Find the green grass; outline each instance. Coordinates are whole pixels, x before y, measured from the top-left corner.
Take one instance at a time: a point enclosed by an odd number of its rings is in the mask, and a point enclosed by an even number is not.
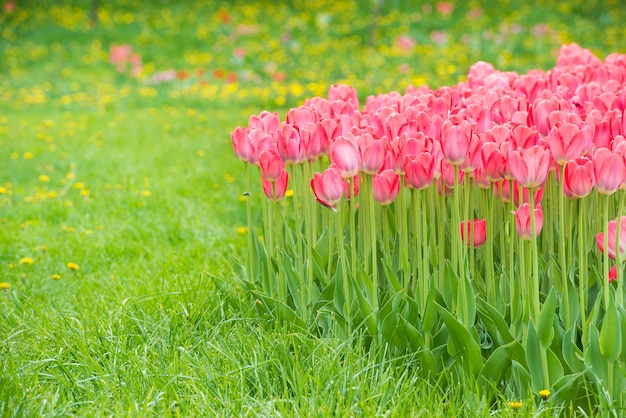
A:
[[[357,341],[320,339],[267,319],[255,319],[254,307],[229,301],[214,287],[211,276],[231,277],[233,258],[243,265],[246,241],[237,228],[246,225],[243,168],[232,153],[229,132],[263,109],[278,110],[283,118],[287,108],[341,80],[356,84],[362,98],[422,81],[434,86],[458,82],[475,60],[492,61],[501,69],[549,68],[561,43],[576,41],[603,56],[621,47],[625,35],[618,3],[582,2],[536,6],[502,2],[501,8],[486,8],[491,2],[458,3],[452,16],[428,15],[419,7],[386,1],[378,20],[374,46],[369,46],[372,8],[370,2],[287,2],[275,7],[273,2],[213,2],[193,9],[190,2],[101,2],[101,24],[91,29],[87,18],[89,2],[19,2],[13,15],[0,14],[0,278],[10,289],[0,292],[0,416],[142,416],[273,415],[296,416],[429,416],[513,414],[504,398],[494,406],[469,397],[462,384],[447,394],[414,377],[412,359],[386,360],[382,353],[366,353]],[[110,45],[129,42],[142,56],[145,68],[140,80],[116,72],[106,59]],[[193,79],[154,86],[144,83],[153,73],[171,68],[192,72],[205,68],[204,88]],[[412,54],[405,55],[392,48],[394,36],[407,33],[419,42]],[[234,28],[244,24],[259,26],[258,34],[229,38]],[[484,14],[471,26],[462,20],[469,9],[483,5]],[[546,36],[530,37],[531,26],[542,21],[552,29]],[[431,31],[450,29],[447,45],[432,42]],[[286,77],[284,82],[273,81],[267,62],[274,63]],[[211,74],[217,69],[238,75],[235,85]],[[239,45],[249,52],[243,61],[234,60],[232,52]],[[233,24],[220,24],[217,12],[227,10]],[[521,33],[508,29],[515,20],[522,23]],[[521,414],[534,414],[535,406],[526,405]],[[275,41],[288,33],[286,46]],[[401,64],[409,64],[410,72],[399,71]],[[68,269],[67,263],[77,263],[79,270]],[[504,32],[494,43],[489,37]],[[19,264],[28,257],[34,264]]]

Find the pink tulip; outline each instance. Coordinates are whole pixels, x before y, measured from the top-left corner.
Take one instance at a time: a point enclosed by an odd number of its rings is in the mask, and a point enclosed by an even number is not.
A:
[[[484,244],[486,240],[486,220],[484,219],[481,220],[475,219],[471,221],[462,221],[460,225],[461,239],[465,242],[467,246],[476,248]],[[471,241],[472,233],[474,234],[473,238],[473,242]]]
[[[382,205],[388,205],[394,201],[400,190],[400,176],[393,170],[387,169],[373,176],[372,182],[374,199]]]
[[[582,157],[575,160],[570,161],[565,165],[563,177],[563,190],[565,195],[570,199],[581,198],[590,194],[593,188],[594,180],[593,162],[587,158]]]
[[[231,140],[234,151],[238,159],[242,161],[247,162],[254,164],[257,160],[256,152],[250,139],[250,129],[241,127],[237,127],[231,134]]]
[[[279,178],[275,181],[270,181],[262,177],[262,183],[263,189],[265,194],[268,199],[272,199],[278,201],[284,198],[287,189],[288,181],[288,173],[284,168]]]
[[[347,199],[348,200],[352,199],[352,197],[354,197],[358,196],[359,190],[359,177],[360,176],[356,175],[353,177],[352,184],[353,184],[352,191],[350,185],[350,181],[344,179],[343,182],[343,197]]]
[[[454,177],[455,169],[458,173],[458,186],[460,186],[463,181],[465,173],[457,168],[457,167],[450,164],[445,160],[441,160],[441,178],[445,186],[450,189],[454,188]]]
[[[334,168],[329,168],[322,173],[315,173],[313,178],[311,181],[311,186],[318,202],[319,202],[325,206],[335,210],[337,205],[343,196],[344,190],[343,180],[340,171]]]
[[[515,180],[524,187],[529,188],[534,188],[543,184],[547,177],[550,164],[550,152],[539,145],[535,145],[525,150],[514,150],[509,155],[509,165],[511,173]]]
[[[250,115],[249,120],[248,126],[252,129],[259,129],[268,134],[273,136],[277,136],[280,126],[280,120],[278,115],[275,111],[273,114],[268,111],[264,111],[257,115]]]
[[[530,190],[527,188],[522,188],[522,192],[521,201],[520,199],[519,184],[513,179],[513,185],[514,197],[513,195],[515,205],[518,206],[524,203],[530,203]],[[534,189],[533,193],[535,205],[541,203],[544,193],[544,187]]]
[[[562,123],[552,128],[547,138],[547,141],[553,158],[559,166],[563,166],[569,161],[577,158],[588,152],[591,146],[591,137],[588,137],[579,126],[569,123]]]
[[[617,236],[617,223],[618,219],[608,222],[608,255],[610,259],[615,260],[616,256],[616,239],[619,239],[619,248],[620,257],[623,261],[625,255],[626,245],[626,216],[621,216],[619,238]],[[596,235],[596,244],[603,255],[605,250],[604,245],[604,232],[601,232]]]
[[[608,282],[610,283],[613,281],[617,281],[617,270],[615,265],[611,267],[608,274]]]
[[[289,124],[284,124],[279,131],[277,144],[278,148],[278,152],[282,159],[288,164],[298,164],[304,161],[305,157],[305,149],[298,130],[293,126]]]
[[[626,168],[624,158],[619,155],[612,152],[606,148],[598,148],[593,155],[595,188],[599,193],[608,195],[614,193],[622,184],[626,176]]]
[[[267,180],[271,182],[276,181],[281,177],[286,166],[285,163],[277,152],[273,150],[262,151],[259,155],[259,164],[261,171],[262,177]]]
[[[482,144],[480,152],[480,164],[482,168],[482,173],[489,181],[494,182],[498,181],[503,178],[502,171],[506,163],[506,159],[500,151],[499,145],[494,142],[486,142]]]
[[[427,152],[423,152],[413,156],[407,156],[405,159],[405,164],[404,168],[405,174],[405,183],[407,188],[412,188],[420,190],[429,187],[433,182],[435,171],[435,160],[432,154]]]
[[[359,103],[358,99],[357,92],[354,88],[348,85],[344,84],[335,84],[330,87],[328,95],[328,99],[332,101],[339,100],[350,104],[355,110],[359,110]]]
[[[518,207],[517,212],[513,212],[516,218],[516,229],[519,236],[525,240],[530,240],[533,238],[533,234],[531,225],[530,204],[525,203]],[[538,236],[542,229],[543,221],[543,214],[541,205],[537,205],[534,210],[535,222],[535,226],[534,237]]]
[[[360,156],[359,151],[355,143],[344,137],[340,137],[330,144],[330,151],[329,155],[331,163],[334,163],[344,179],[348,179],[356,175],[361,165]]]
[[[441,142],[442,146],[442,150],[445,158],[451,165],[458,165],[463,163],[467,156],[468,151],[470,147],[470,143],[472,139],[472,132],[470,123],[466,121],[462,121],[458,124],[455,124],[449,120],[444,122],[442,129],[442,138]]]
[[[385,149],[382,141],[374,139],[371,134],[365,133],[356,137],[356,143],[357,143],[361,158],[361,170],[367,174],[375,174],[380,170],[384,162],[385,154]]]

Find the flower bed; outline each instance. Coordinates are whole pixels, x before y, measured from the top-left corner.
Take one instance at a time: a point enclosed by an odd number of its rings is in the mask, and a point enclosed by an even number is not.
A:
[[[372,348],[381,348],[393,355],[411,354],[418,359],[420,376],[441,383],[471,380],[480,396],[492,399],[502,393],[512,401],[533,399],[537,402],[571,403],[587,410],[599,404],[621,408],[626,402],[626,353],[621,337],[626,328],[622,274],[626,233],[623,217],[626,157],[626,55],[612,54],[602,61],[577,45],[562,46],[556,66],[548,71],[502,72],[482,61],[471,67],[466,82],[436,89],[409,86],[406,91],[368,97],[362,109],[355,90],[347,85],[332,85],[327,98],[314,97],[288,112],[285,121],[267,111],[251,116],[247,127],[237,127],[231,134],[234,152],[245,164],[248,181],[248,260],[240,282],[263,312],[324,336],[348,337],[355,332],[365,333]],[[260,174],[264,196],[262,200],[263,226],[257,230],[253,224],[252,201],[259,189],[250,184]]]

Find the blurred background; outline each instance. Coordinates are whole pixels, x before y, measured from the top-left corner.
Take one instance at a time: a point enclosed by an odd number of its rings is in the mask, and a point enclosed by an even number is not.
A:
[[[402,91],[410,84],[437,87],[463,81],[469,67],[476,61],[489,61],[499,70],[523,72],[536,68],[545,70],[553,67],[560,45],[576,42],[603,58],[611,52],[626,52],[626,9],[619,0],[533,1],[528,2],[496,0],[447,1],[358,0],[223,1],[39,0],[0,0],[0,106],[23,109],[52,104],[61,108],[121,109],[143,101],[166,104],[174,101],[231,103],[251,109],[294,107],[311,95],[325,95],[330,84],[344,82],[356,87],[361,97],[395,90]]]

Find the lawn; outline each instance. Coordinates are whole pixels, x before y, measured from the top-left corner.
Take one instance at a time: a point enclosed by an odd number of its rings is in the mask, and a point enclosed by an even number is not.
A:
[[[521,72],[552,67],[561,44],[576,42],[602,58],[613,52],[626,53],[626,11],[618,1],[533,2],[483,1],[440,3],[387,1],[299,1],[271,2],[101,1],[93,21],[90,1],[0,1],[0,373],[0,416],[278,416],[415,416],[557,414],[549,405],[524,404],[519,412],[504,395],[492,403],[472,396],[461,384],[443,391],[415,377],[413,360],[368,352],[359,339],[321,338],[258,315],[246,298],[236,302],[215,285],[231,279],[247,255],[244,166],[234,156],[229,133],[263,110],[278,111],[283,121],[288,109],[299,105],[308,97],[325,95],[332,83],[347,83],[355,87],[363,104],[368,96],[427,84],[433,88],[463,81],[471,64],[486,60],[499,69]],[[129,45],[140,64],[117,67],[111,60],[112,46]],[[261,196],[250,196],[258,207]],[[257,225],[262,214],[254,212]]]

